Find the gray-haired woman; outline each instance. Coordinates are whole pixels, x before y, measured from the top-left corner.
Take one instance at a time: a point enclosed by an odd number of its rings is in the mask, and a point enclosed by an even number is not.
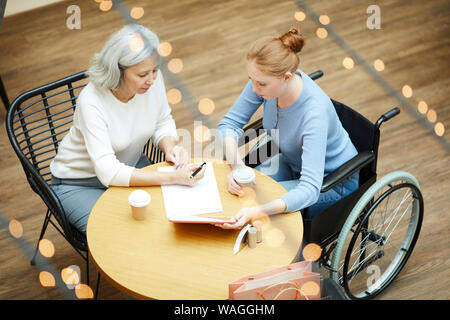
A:
[[[160,58],[157,52],[159,41],[157,36],[150,30],[140,25],[133,24],[125,26],[109,38],[100,53],[94,55],[93,63],[88,72],[90,81],[80,93],[78,99],[72,127],[61,143],[56,156],[50,166],[52,174],[52,188],[60,199],[69,222],[81,231],[85,232],[90,212],[96,201],[109,186],[142,186],[172,184],[193,185],[204,176],[204,168],[191,180],[190,174],[198,168],[198,164],[188,164],[189,159],[187,151],[177,144],[178,137],[166,96],[166,92],[162,75],[159,70]],[[173,163],[176,170],[172,172],[147,171],[140,169],[152,163],[142,152],[144,146],[150,138],[166,155],[166,160]]]

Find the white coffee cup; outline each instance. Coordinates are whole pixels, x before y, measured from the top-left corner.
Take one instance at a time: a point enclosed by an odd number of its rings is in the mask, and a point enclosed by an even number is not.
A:
[[[148,212],[148,208],[151,200],[151,196],[144,190],[135,190],[129,195],[128,200],[132,210],[132,215],[134,219],[139,220],[144,220],[147,216]]]
[[[254,188],[256,183],[256,179],[254,171],[250,168],[246,166],[243,166],[233,170],[233,177],[236,182],[242,187],[247,187]]]

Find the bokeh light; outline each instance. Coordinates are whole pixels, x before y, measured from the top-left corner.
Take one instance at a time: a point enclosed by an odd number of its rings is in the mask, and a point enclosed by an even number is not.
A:
[[[294,15],[295,19],[298,21],[304,21],[306,17],[305,13],[301,11],[296,11]]]
[[[52,274],[46,271],[41,271],[39,274],[39,280],[42,286],[45,287],[54,287],[56,282],[55,283],[55,279]]]
[[[444,123],[439,122],[435,124],[434,129],[435,132],[437,136],[443,136],[445,132],[445,128],[443,124]]]
[[[384,62],[380,59],[378,59],[374,61],[374,67],[377,71],[382,72],[380,71],[384,71],[385,67]]]
[[[144,14],[144,9],[141,7],[133,7],[130,12],[130,16],[136,20],[142,18]]]
[[[407,98],[408,98],[412,97],[413,93],[413,92],[412,88],[408,85],[404,85],[402,89],[402,94]]]
[[[316,296],[319,295],[320,291],[320,287],[316,282],[310,281],[306,281],[300,288],[301,292],[307,296],[308,297]]]
[[[68,267],[61,270],[61,277],[63,281],[66,285],[79,285],[80,283],[80,278],[77,271],[74,269],[70,267]]]
[[[320,258],[322,251],[321,247],[317,244],[313,243],[309,243],[304,247],[302,252],[303,256],[306,261],[316,261]]]
[[[81,284],[75,288],[75,293],[78,299],[92,299],[94,296],[92,289],[88,285],[84,284]]]
[[[256,199],[256,193],[254,189],[250,187],[242,187],[242,190],[244,194],[243,196],[239,197],[239,199],[243,207],[257,206]]]
[[[213,100],[212,100],[208,98],[204,98],[199,101],[198,108],[199,112],[205,115],[209,115],[213,113],[215,108],[215,104],[214,104]]]
[[[12,219],[9,223],[9,231],[11,235],[15,238],[20,238],[23,234],[23,229],[22,224],[18,221],[14,219]]]
[[[428,121],[430,121],[432,123],[436,122],[437,118],[437,114],[435,110],[431,109],[427,112],[427,117]]]
[[[328,35],[328,33],[326,29],[324,28],[318,28],[316,31],[316,33],[317,37],[321,39],[325,39]]]
[[[353,59],[349,57],[345,57],[342,62],[343,66],[347,69],[352,69],[354,67],[354,63]]]
[[[426,114],[428,111],[428,106],[426,102],[424,101],[420,101],[418,104],[418,109],[421,114]]]
[[[183,69],[183,63],[181,59],[177,58],[174,58],[170,60],[168,64],[168,69],[173,73],[178,73],[182,71]]]
[[[165,57],[170,55],[172,51],[172,47],[170,43],[168,42],[163,42],[158,46],[157,51],[159,55]]]
[[[198,125],[200,126],[196,126],[194,130],[194,137],[198,142],[202,143],[210,140],[211,136],[211,134],[209,128],[203,125]]]
[[[330,19],[329,16],[325,15],[320,15],[319,18],[319,22],[324,25],[328,25],[330,23]]]
[[[268,230],[267,230],[265,239],[270,247],[281,247],[285,240],[285,236],[284,232],[277,228],[272,228]]]
[[[38,247],[41,254],[41,255],[47,258],[52,258],[55,252],[55,249],[53,244],[50,240],[46,239],[40,239]]]
[[[167,96],[168,102],[171,104],[178,104],[182,99],[182,94],[179,89],[173,88],[169,90],[168,89]]]
[[[144,42],[140,34],[138,33],[134,33],[129,39],[129,45],[131,50],[135,52],[138,52],[144,48]]]
[[[113,5],[112,1],[108,0],[104,0],[106,1],[102,1],[99,6],[100,10],[105,12],[110,10],[111,9]]]
[[[261,229],[263,233],[263,236],[265,231],[270,229],[271,221],[270,216],[265,213],[261,213],[263,212],[259,213],[257,218],[251,220],[252,225],[258,229],[261,228]]]

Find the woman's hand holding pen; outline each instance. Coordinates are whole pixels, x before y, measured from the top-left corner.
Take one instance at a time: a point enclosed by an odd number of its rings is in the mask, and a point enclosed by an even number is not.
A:
[[[188,164],[178,169],[174,172],[174,179],[173,183],[176,184],[191,186],[194,186],[197,182],[203,178],[206,168],[206,166],[202,166],[199,162],[195,164]],[[192,174],[200,167],[201,167],[200,171],[199,171],[191,178]]]

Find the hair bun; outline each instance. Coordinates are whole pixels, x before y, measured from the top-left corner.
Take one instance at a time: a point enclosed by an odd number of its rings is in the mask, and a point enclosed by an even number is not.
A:
[[[305,41],[304,37],[299,32],[298,28],[294,27],[293,26],[290,30],[279,38],[284,45],[288,48],[295,53],[299,53],[302,49],[304,45]]]

